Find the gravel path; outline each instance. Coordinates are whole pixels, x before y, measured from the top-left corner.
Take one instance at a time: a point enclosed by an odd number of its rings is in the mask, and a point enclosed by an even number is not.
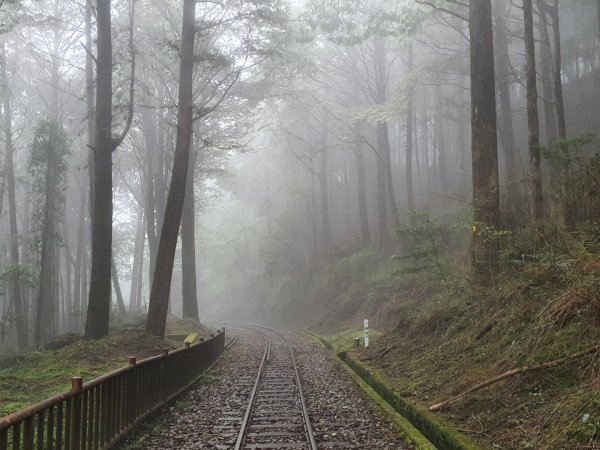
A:
[[[170,405],[156,414],[131,437],[117,447],[122,450],[130,449],[212,449],[219,450],[232,449],[236,440],[241,420],[244,415],[264,348],[263,338],[255,332],[228,328],[229,333],[240,333],[240,339],[195,386]],[[294,347],[306,400],[319,449],[340,448],[373,450],[386,449],[401,450],[411,448],[403,443],[393,426],[380,410],[370,402],[366,396],[337,364],[329,352],[305,337],[289,333],[288,338]]]

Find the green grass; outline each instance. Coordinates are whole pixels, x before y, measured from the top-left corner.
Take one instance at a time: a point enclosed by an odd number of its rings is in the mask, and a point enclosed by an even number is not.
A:
[[[411,426],[404,429],[414,437],[421,433],[441,450],[479,450],[476,445],[460,433],[453,429],[422,407],[402,398],[395,393],[389,382],[382,377],[351,357],[345,351],[337,355],[366,383],[392,408],[403,417],[403,422],[408,422]]]
[[[116,332],[105,338],[96,341],[80,340],[57,350],[37,350],[19,354],[11,353],[0,355],[0,416],[6,415],[70,389],[72,377],[79,376],[84,377],[84,382],[127,365],[128,356],[135,356],[140,359],[159,353],[164,347],[175,348],[174,344],[144,333],[138,330],[129,329]]]
[[[358,337],[360,338],[361,347],[364,346],[364,329],[361,327],[357,327],[353,328],[346,328],[334,334],[321,336],[330,344],[335,351],[340,351],[351,350],[353,347],[355,338]],[[377,330],[369,327],[369,342],[370,346],[375,345],[384,334],[381,330]]]

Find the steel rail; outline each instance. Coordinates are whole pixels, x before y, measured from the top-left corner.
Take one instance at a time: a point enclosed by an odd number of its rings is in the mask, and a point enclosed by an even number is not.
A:
[[[248,406],[245,413],[234,449],[235,450],[240,450],[244,444],[247,429],[250,419],[254,403],[265,364],[268,360],[270,353],[270,343],[268,338],[265,333],[257,329],[253,329],[263,336],[262,337],[265,341],[265,348],[261,362],[253,389],[251,395]],[[249,327],[244,327],[245,328],[251,328]]]
[[[287,338],[277,331],[273,330],[282,337],[288,346],[296,378],[296,382],[299,396],[301,403],[303,415],[305,423],[305,427],[306,431],[311,450],[317,450],[317,446],[316,441],[312,427],[310,421],[308,410],[302,388],[299,372],[295,358],[292,346],[287,339]]]
[[[248,425],[250,420],[254,403],[265,363],[270,361],[271,345],[270,339],[267,336],[261,329],[278,335],[286,345],[294,371],[297,389],[303,416],[305,435],[310,450],[318,450],[307,407],[301,384],[301,380],[292,345],[289,341],[280,331],[266,327],[255,325],[227,324],[229,325],[252,330],[257,332],[262,335],[265,340],[265,350],[250,400],[234,449],[241,450],[244,444]]]
[[[235,335],[229,339],[225,345],[225,349],[228,349],[234,345],[237,341],[239,337],[237,334]]]

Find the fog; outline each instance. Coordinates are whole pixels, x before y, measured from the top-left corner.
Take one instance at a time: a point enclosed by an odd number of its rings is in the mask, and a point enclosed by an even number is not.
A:
[[[2,110],[0,208],[0,348],[25,348],[70,331],[97,338],[103,331],[93,326],[143,326],[149,310],[160,323],[161,285],[168,291],[168,320],[184,317],[204,321],[268,322],[296,328],[314,325],[323,318],[318,309],[328,298],[310,298],[311,278],[329,263],[364,251],[399,259],[415,250],[406,237],[426,217],[460,230],[450,244],[462,263],[469,265],[470,237],[479,206],[472,174],[481,162],[472,146],[472,73],[482,74],[470,46],[477,19],[464,2],[396,0],[308,0],[196,1],[192,46],[190,124],[187,129],[182,101],[185,46],[182,28],[184,2],[150,0],[108,1],[108,17],[98,7],[107,2],[55,0],[0,1]],[[536,199],[542,198],[544,219],[562,226],[598,220],[598,190],[583,177],[598,147],[594,134],[600,132],[600,7],[595,0],[533,1],[534,54],[527,56],[523,1],[493,0],[494,101],[496,106],[497,154],[499,213],[493,226],[500,231],[526,228],[539,218]],[[108,98],[110,122],[103,122],[102,101]],[[112,30],[107,49],[98,30]],[[539,143],[535,140],[534,104],[536,108]],[[565,186],[572,182],[578,185],[566,197]],[[530,103],[532,75],[537,92]],[[190,146],[185,147],[184,130],[189,129]],[[103,151],[103,131],[110,145]],[[106,55],[112,56],[106,77]],[[565,170],[565,153],[572,164]]]

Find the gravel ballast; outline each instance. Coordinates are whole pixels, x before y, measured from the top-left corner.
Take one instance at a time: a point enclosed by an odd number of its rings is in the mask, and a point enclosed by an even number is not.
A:
[[[227,328],[227,334],[237,333],[241,336],[238,340],[200,381],[176,400],[155,414],[130,437],[119,445],[119,449],[233,449],[264,351],[264,340],[257,332],[249,330]],[[387,449],[402,450],[412,448],[405,444],[392,423],[368,398],[338,364],[332,355],[305,336],[287,332],[287,337],[294,349],[306,402],[317,443],[319,449],[341,448],[370,450]]]

